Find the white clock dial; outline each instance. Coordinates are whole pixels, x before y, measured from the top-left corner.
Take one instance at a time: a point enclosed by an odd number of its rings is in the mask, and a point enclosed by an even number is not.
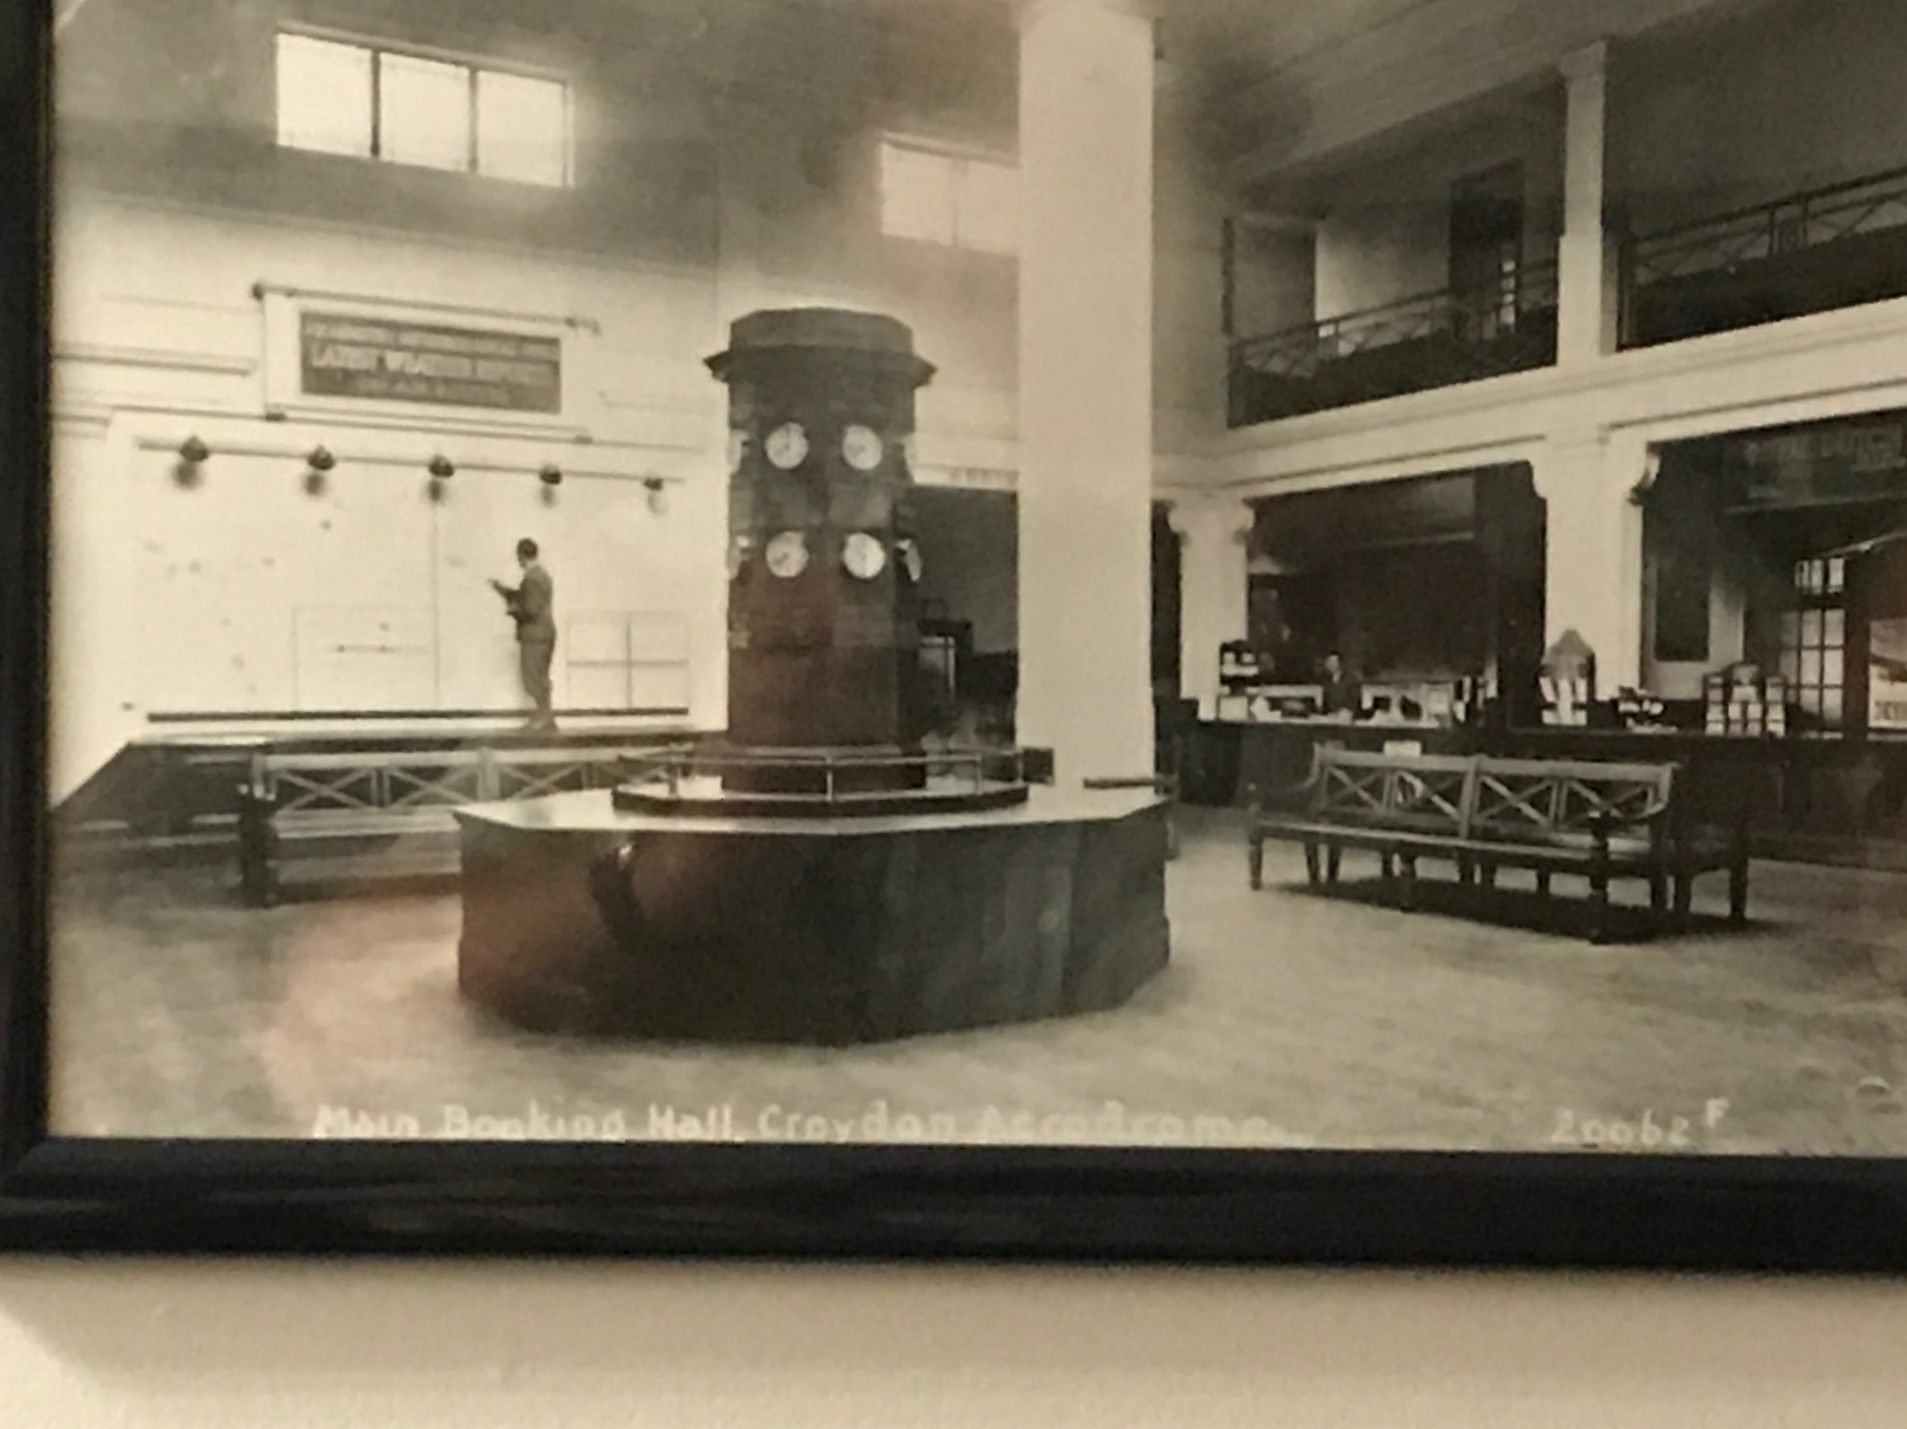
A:
[[[919,547],[915,539],[905,538],[896,543],[897,564],[911,582],[919,583],[923,572],[923,561]]]
[[[768,436],[764,449],[771,463],[779,469],[790,470],[798,466],[806,459],[809,449],[807,436],[800,423],[788,422],[775,428]]]
[[[881,464],[885,449],[881,437],[873,430],[865,425],[853,424],[844,429],[842,440],[842,453],[849,465],[858,471],[871,472]]]
[[[805,535],[797,531],[785,531],[772,538],[765,547],[765,557],[769,570],[777,577],[787,579],[800,575],[807,567],[809,556]]]
[[[843,563],[849,573],[859,580],[871,580],[879,576],[886,566],[887,557],[885,548],[874,536],[863,532],[854,532],[847,537],[843,551]]]
[[[730,431],[728,441],[728,464],[731,472],[738,472],[744,462],[749,444],[749,434],[745,431],[736,429]]]

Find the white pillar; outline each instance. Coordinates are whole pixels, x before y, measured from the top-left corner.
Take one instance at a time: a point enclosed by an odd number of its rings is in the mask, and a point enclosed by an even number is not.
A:
[[[1152,454],[1153,26],[1148,14],[1126,0],[1027,0],[1019,10],[1022,231],[1019,270],[1019,682],[1017,730],[1020,743],[1054,748],[1058,779],[1133,776],[1152,769],[1153,748],[1149,658]]]
[[[1641,684],[1643,584],[1642,513],[1637,494],[1647,475],[1647,446],[1633,438],[1597,431],[1552,437],[1534,463],[1535,488],[1546,504],[1546,646],[1573,628],[1589,645],[1596,655],[1597,699],[1611,698],[1618,688]]]
[[[1222,643],[1247,638],[1249,540],[1252,527],[1252,510],[1244,503],[1234,499],[1217,499],[1175,502],[1168,518],[1181,543],[1181,697],[1197,700],[1201,719],[1215,719],[1219,677],[1219,648]]]
[[[1558,364],[1567,368],[1615,351],[1619,295],[1613,242],[1606,230],[1607,43],[1599,41],[1569,55],[1559,66],[1566,85],[1564,220],[1558,255]]]

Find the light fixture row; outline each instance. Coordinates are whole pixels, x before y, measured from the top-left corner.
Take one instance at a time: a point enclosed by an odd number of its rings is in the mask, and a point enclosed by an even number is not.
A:
[[[194,468],[204,465],[213,454],[207,444],[195,434],[187,437],[176,450],[183,466]],[[325,446],[320,443],[304,455],[307,466],[312,472],[325,473],[335,468],[338,458]],[[447,481],[457,474],[457,465],[440,451],[426,463],[426,470],[434,481]],[[534,473],[545,486],[558,486],[564,479],[563,469],[555,462],[546,462]],[[653,492],[662,488],[662,478],[652,476],[644,478],[645,487]]]
[[[200,470],[213,454],[211,448],[194,433],[183,440],[177,449],[179,478],[183,484],[195,484]],[[322,443],[304,454],[307,489],[315,493],[322,487],[323,477],[337,466],[338,458]],[[426,464],[432,491],[442,493],[445,484],[457,474],[458,467],[448,456],[438,451]],[[663,477],[651,474],[641,477],[650,510],[659,514],[667,509],[666,484]],[[565,473],[557,463],[547,461],[534,473],[545,488],[554,488],[562,483]]]

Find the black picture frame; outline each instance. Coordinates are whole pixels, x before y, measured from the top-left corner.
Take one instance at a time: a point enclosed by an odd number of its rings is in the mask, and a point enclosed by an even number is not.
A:
[[[91,1140],[49,1136],[43,765],[49,638],[47,532],[48,8],[31,4],[0,8],[0,131],[17,138],[0,214],[5,280],[0,296],[0,459],[5,465],[0,532],[0,1129],[0,1248],[17,1252],[518,1255],[604,1254],[1567,1266],[1851,1272],[1907,1271],[1907,1161],[1581,1153],[1527,1154],[629,1144],[617,1145]]]

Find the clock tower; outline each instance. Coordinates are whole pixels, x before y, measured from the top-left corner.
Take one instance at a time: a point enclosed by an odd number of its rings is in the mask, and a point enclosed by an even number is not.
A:
[[[801,783],[800,755],[905,757],[921,752],[918,648],[920,554],[913,522],[911,456],[916,394],[934,369],[914,353],[910,328],[890,318],[830,308],[759,311],[732,324],[729,349],[707,363],[729,390],[728,744],[766,757],[759,767],[732,766],[723,779],[728,786],[766,792]],[[834,775],[871,789],[916,786],[924,781],[924,766],[870,763],[860,771],[844,765]]]

